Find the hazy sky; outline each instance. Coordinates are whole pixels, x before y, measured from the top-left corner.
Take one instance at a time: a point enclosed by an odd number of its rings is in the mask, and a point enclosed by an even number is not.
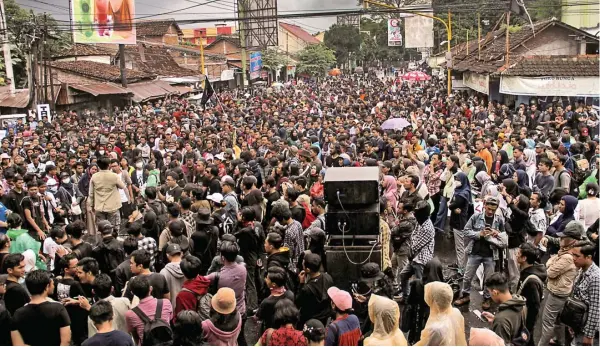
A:
[[[219,0],[209,5],[203,5],[187,10],[153,18],[197,19],[204,18],[228,18],[233,16],[233,5],[235,0]],[[357,0],[278,0],[278,11],[285,11],[349,9],[358,9]],[[136,8],[136,17],[145,17],[192,6],[196,3],[206,2],[208,0],[135,0]],[[68,0],[16,0],[21,6],[31,8],[37,12],[46,12],[53,15],[58,20],[68,21]],[[326,29],[336,21],[336,17],[319,17],[317,18],[286,20],[284,21],[300,25],[310,32],[314,32]],[[211,26],[210,23],[199,23],[199,24],[184,27],[202,27]]]

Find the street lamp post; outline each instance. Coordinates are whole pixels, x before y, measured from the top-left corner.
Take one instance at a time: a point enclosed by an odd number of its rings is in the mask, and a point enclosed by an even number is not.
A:
[[[403,9],[387,4],[376,1],[370,0],[363,0],[363,5],[365,9],[371,4],[375,6],[397,10],[399,12],[404,12],[420,16],[429,18],[434,19],[442,23],[446,29],[447,33],[447,48],[448,56],[451,57],[450,53],[451,51],[452,28],[451,25],[451,14],[448,10],[448,22],[438,17],[424,14],[414,11]],[[447,71],[447,76],[448,80],[447,85],[447,92],[450,96],[452,89],[452,80],[451,78],[452,68],[448,66]]]

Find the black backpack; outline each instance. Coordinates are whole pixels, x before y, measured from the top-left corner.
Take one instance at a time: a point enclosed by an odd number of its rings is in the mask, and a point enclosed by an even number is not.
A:
[[[156,314],[153,321],[138,307],[133,308],[132,311],[141,319],[144,324],[143,336],[141,338],[142,346],[161,346],[172,345],[173,341],[173,332],[168,322],[161,318],[163,303],[163,299],[157,299]]]

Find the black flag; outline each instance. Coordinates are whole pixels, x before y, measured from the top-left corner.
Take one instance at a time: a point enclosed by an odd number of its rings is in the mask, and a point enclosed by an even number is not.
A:
[[[214,90],[212,86],[209,81],[208,77],[206,76],[205,84],[202,96],[201,102],[202,106],[205,106],[208,101],[212,96],[214,94]]]

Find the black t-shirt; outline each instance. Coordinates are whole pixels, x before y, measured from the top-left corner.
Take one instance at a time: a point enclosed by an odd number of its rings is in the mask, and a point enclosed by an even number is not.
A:
[[[86,242],[83,242],[79,244],[71,247],[72,252],[76,255],[76,257],[80,260],[86,257],[92,257],[93,255],[93,249],[92,245]]]
[[[158,273],[153,273],[146,275],[137,275],[140,276],[146,276],[149,282],[150,286],[152,286],[152,292],[151,294],[154,298],[161,299],[163,298],[165,294],[169,293],[169,290],[167,282],[164,276]],[[128,286],[124,296],[132,300],[133,300],[134,295]]]
[[[22,228],[30,231],[34,230],[33,228],[25,216],[25,211],[26,209],[30,210],[32,217],[39,228],[42,229],[44,226],[42,221],[43,217],[41,213],[40,204],[40,198],[32,198],[28,196],[22,199],[21,205],[23,212],[23,219]]]
[[[8,346],[12,345],[10,331],[11,333],[11,316],[7,310],[4,301],[0,300],[0,346]]]
[[[10,254],[11,253],[0,253],[0,274],[7,274],[7,273],[4,268],[4,258]]]
[[[472,254],[477,255],[483,257],[493,257],[493,252],[491,248],[491,244],[486,240],[482,238],[475,240],[472,250]],[[485,226],[489,226],[493,225],[494,216],[490,217],[484,216],[485,220]]]
[[[4,296],[6,307],[10,314],[14,315],[16,310],[26,305],[30,300],[29,294],[23,286],[15,282],[11,281],[6,281],[6,292]]]
[[[55,302],[45,302],[40,304],[29,304],[17,310],[13,317],[13,331],[18,330],[22,337],[25,344],[33,346],[59,346],[61,342],[60,337],[60,329],[67,326],[70,326],[71,322],[66,309],[62,304]]]
[[[131,336],[119,330],[115,330],[105,333],[98,333],[83,342],[81,346],[134,346]]]
[[[76,305],[69,305],[65,307],[71,321],[72,342],[76,345],[80,344],[87,338],[88,332],[87,321],[88,311]],[[59,301],[65,298],[76,298],[79,296],[91,297],[91,293],[87,294],[85,291],[82,284],[71,278],[63,278],[59,280],[55,280],[55,292],[52,297],[56,300]],[[90,292],[91,292],[91,285],[90,287]]]
[[[275,311],[275,306],[280,300],[284,299],[288,299],[294,302],[294,295],[292,291],[288,290],[281,296],[270,296],[263,300],[260,306],[256,315],[262,322],[262,331],[271,328],[279,328],[273,325],[273,319]]]
[[[306,214],[306,212],[304,208],[299,203],[295,206],[290,208],[291,214],[292,214],[292,218],[302,224],[305,218]]]

